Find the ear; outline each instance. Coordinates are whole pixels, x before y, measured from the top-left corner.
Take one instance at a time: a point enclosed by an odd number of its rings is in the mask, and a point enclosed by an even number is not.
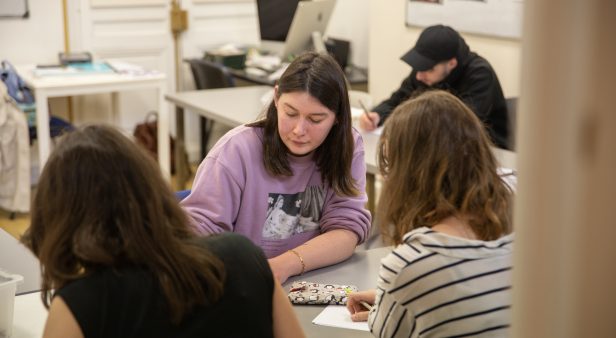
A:
[[[450,59],[447,63],[449,67],[449,69],[453,69],[457,66],[458,62],[456,57],[455,57],[451,59]]]

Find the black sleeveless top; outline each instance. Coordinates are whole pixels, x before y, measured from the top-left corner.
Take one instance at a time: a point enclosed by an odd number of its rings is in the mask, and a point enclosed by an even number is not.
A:
[[[223,295],[217,303],[209,307],[199,306],[184,317],[179,325],[172,325],[165,298],[153,274],[143,269],[104,269],[82,279],[76,280],[56,292],[68,306],[76,319],[85,337],[273,337],[272,301],[274,285],[273,276],[263,252],[249,240],[241,235],[227,233],[202,238],[198,241],[221,259],[225,266],[227,276]]]

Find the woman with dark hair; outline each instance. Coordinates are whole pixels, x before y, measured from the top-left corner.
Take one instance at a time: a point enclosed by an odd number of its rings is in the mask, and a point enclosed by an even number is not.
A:
[[[367,320],[373,334],[379,337],[465,337],[487,333],[498,336],[506,336],[510,322],[511,308],[511,252],[513,239],[510,216],[512,191],[507,182],[498,174],[496,161],[491,150],[492,144],[481,122],[465,104],[453,95],[443,91],[428,91],[400,105],[385,123],[379,150],[379,168],[385,179],[378,210],[381,229],[384,236],[397,246],[392,253],[382,260],[376,289],[350,294],[347,306],[355,321]],[[374,305],[370,311],[362,306],[361,301]]]
[[[363,242],[370,229],[371,216],[364,206],[367,200],[365,192],[365,176],[366,172],[362,138],[352,127],[349,101],[344,73],[332,56],[310,52],[295,59],[284,72],[274,90],[274,97],[262,120],[235,128],[220,139],[201,164],[195,178],[191,194],[181,204],[192,218],[195,229],[200,233],[215,233],[230,231],[244,234],[264,250],[274,273],[281,283],[290,276],[342,261],[352,254],[357,244]],[[303,215],[312,215],[308,225],[299,223]]]
[[[41,175],[33,205],[31,225],[22,240],[40,260],[42,275],[42,299],[49,312],[44,337],[192,337],[197,336],[220,337],[294,337],[302,333],[289,302],[280,285],[274,279],[263,252],[246,238],[233,234],[197,238],[188,226],[188,220],[151,157],[119,132],[109,127],[91,126],[65,135],[50,157]],[[243,325],[236,325],[239,317]]]

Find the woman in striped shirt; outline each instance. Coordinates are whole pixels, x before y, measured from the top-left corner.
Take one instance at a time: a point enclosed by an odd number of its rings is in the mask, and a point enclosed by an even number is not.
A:
[[[379,218],[383,235],[398,247],[382,261],[376,289],[350,294],[347,306],[355,321],[367,320],[372,333],[378,337],[428,337],[507,336],[510,323],[511,299],[511,257],[512,241],[510,211],[513,192],[497,173],[497,163],[490,149],[491,143],[482,123],[464,103],[454,96],[444,91],[428,91],[399,106],[385,124],[379,148],[379,166],[385,181],[379,204]],[[375,304],[368,312],[360,302]]]

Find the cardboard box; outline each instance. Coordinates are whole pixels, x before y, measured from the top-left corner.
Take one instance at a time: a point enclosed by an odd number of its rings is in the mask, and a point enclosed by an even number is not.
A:
[[[11,337],[13,326],[13,319],[14,301],[17,284],[23,282],[23,277],[16,274],[11,274],[0,269],[0,337],[5,338]]]

